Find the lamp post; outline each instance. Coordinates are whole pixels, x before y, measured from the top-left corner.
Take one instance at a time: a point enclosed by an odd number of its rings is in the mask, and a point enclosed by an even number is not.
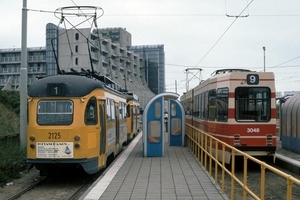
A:
[[[20,80],[20,144],[22,147],[26,147],[26,143],[27,125],[27,81],[28,77],[27,72],[27,0],[23,0],[22,17],[22,34],[21,38],[22,42],[21,47],[21,59]]]
[[[264,57],[264,73],[265,71],[265,53],[266,49],[263,45]]]

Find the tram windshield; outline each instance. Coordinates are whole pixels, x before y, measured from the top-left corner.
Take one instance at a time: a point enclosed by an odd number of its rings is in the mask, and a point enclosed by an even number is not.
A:
[[[72,123],[73,117],[73,103],[72,101],[64,100],[57,101],[57,100],[43,100],[38,102],[37,115],[37,123],[40,125],[69,125]]]
[[[271,95],[270,88],[264,87],[238,87],[235,92],[235,96],[236,120],[239,121],[254,121],[263,122],[270,121],[271,111]]]

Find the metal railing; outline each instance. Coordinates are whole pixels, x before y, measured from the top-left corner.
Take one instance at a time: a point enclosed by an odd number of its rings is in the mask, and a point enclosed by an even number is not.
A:
[[[274,173],[286,180],[286,200],[292,200],[292,188],[294,184],[300,187],[300,181],[291,175],[285,173],[235,148],[200,130],[186,123],[186,134],[187,138],[186,142],[187,146],[195,156],[208,172],[211,177],[213,177],[212,172],[214,169],[214,183],[218,185],[218,172],[221,167],[221,186],[222,194],[225,194],[225,173],[229,175],[231,179],[230,186],[230,199],[234,200],[235,188],[236,183],[242,187],[243,191],[243,195],[242,199],[246,200],[248,195],[255,199],[260,200],[265,200],[266,182],[266,170],[269,170]],[[260,194],[257,194],[248,187],[248,160],[252,161],[259,165],[261,170],[260,180]],[[242,181],[235,174],[235,155],[243,156],[244,160],[243,173]],[[231,170],[228,170],[225,165],[225,150],[231,152]],[[214,151],[215,147],[219,150]],[[221,155],[221,158],[218,156]],[[219,153],[221,150],[221,154]]]

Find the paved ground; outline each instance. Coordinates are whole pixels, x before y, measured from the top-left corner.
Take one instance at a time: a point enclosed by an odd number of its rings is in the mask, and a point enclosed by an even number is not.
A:
[[[222,195],[219,186],[216,186],[186,147],[170,147],[166,144],[165,146],[164,157],[143,157],[142,134],[139,134],[126,150],[102,177],[94,183],[94,185],[80,198],[85,200],[98,199],[108,200],[111,199],[119,200],[138,199],[182,199],[186,200],[190,199],[213,200],[219,200],[228,199],[227,195]]]

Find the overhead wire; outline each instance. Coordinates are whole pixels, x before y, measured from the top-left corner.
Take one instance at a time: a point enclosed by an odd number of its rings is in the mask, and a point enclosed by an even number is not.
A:
[[[233,21],[222,34],[212,46],[205,54],[195,66],[196,67],[200,64],[213,49],[219,42],[224,36],[236,21],[244,12],[251,4],[254,0],[251,0],[251,2],[247,4],[247,6],[242,10],[238,16],[233,16],[236,18]],[[187,84],[196,76],[201,72],[199,71],[194,74],[193,75],[189,80],[187,80],[186,84]],[[233,17],[231,16],[226,14],[227,17]],[[248,17],[248,15],[244,16],[242,17]],[[226,5],[226,0],[225,3]]]
[[[118,14],[106,14],[105,17],[224,17],[224,14],[198,14],[184,13],[166,14],[155,13],[153,14],[134,14],[120,13]],[[256,17],[300,17],[300,14],[250,14],[247,16]],[[33,12],[41,12],[54,14],[54,11],[42,10],[36,9],[32,9],[28,8],[25,10]]]
[[[285,68],[296,67],[300,67],[300,65],[298,65],[284,66],[282,65],[297,59],[300,58],[300,56],[298,56],[296,57],[286,61],[274,66],[266,68],[269,69],[277,68],[275,69],[281,68]],[[277,79],[276,82],[280,82],[283,83],[282,81],[288,79],[289,79],[289,80],[294,78],[298,78],[298,76],[288,76],[290,77],[286,77],[279,79]]]
[[[254,0],[250,0],[252,1],[242,10],[238,16],[236,16],[232,23],[231,23],[223,33],[213,45],[207,52],[200,60],[195,66],[197,67],[203,60],[212,50],[219,42],[224,36],[227,32],[232,26],[243,12],[249,7]]]
[[[249,12],[248,8],[249,6],[246,7],[238,16],[230,15],[228,14],[227,9],[227,5],[226,0],[225,0],[225,4],[226,16],[229,17],[248,17],[249,16]],[[247,14],[242,16],[241,14],[246,10],[247,8],[248,12]],[[246,0],[247,2],[248,4],[248,0]]]
[[[279,64],[271,67],[268,67],[268,69],[274,68],[283,67],[282,65],[297,59],[300,58],[300,56],[298,56],[289,60]],[[297,66],[297,65],[296,64],[296,66]]]
[[[132,17],[138,16],[143,17],[143,16],[148,17],[178,17],[176,16],[183,17],[221,17],[225,15],[223,14],[184,14],[179,13],[177,14],[106,14],[105,16],[111,17],[115,16]],[[233,21],[218,39],[213,45],[199,61],[196,65],[197,67],[207,56],[216,46],[225,35],[232,26],[245,10],[251,5],[254,0],[252,0],[243,10]],[[273,15],[262,15],[256,14],[249,15],[248,13],[248,16],[255,17],[299,17],[300,15],[299,14],[295,14]],[[297,65],[291,66],[282,66],[282,65],[294,60],[300,58],[300,56],[297,56],[297,57],[277,65],[269,67],[266,69],[279,68],[294,67],[298,67]],[[50,13],[55,13],[52,11],[42,10],[30,9],[26,9],[29,11],[39,12]],[[220,67],[208,66],[202,66],[200,67],[207,68],[218,68]],[[165,65],[170,65],[177,66],[181,67],[180,65],[168,64]],[[251,69],[260,68],[258,67],[251,67]],[[183,67],[193,67],[195,66],[181,66]],[[74,1],[72,0],[71,1],[76,5]]]
[[[285,64],[298,58],[300,58],[300,56],[297,57],[283,63],[276,65],[268,67],[267,68],[267,69],[278,68],[287,68],[300,67],[300,65],[282,65]],[[206,66],[202,65],[204,66],[197,66],[200,67],[203,69],[210,69],[214,68],[212,69],[229,68],[235,68],[237,67],[227,66]],[[193,66],[183,65],[175,64],[165,63],[165,65],[169,66],[173,66],[185,68],[190,67],[195,67]],[[261,67],[254,66],[256,67],[249,66],[245,66],[243,67],[244,66],[238,68],[258,69],[261,69]]]
[[[135,14],[122,13],[118,14],[106,14],[105,17],[224,17],[224,14],[196,14],[184,13],[166,14],[161,14],[157,13],[151,14]],[[300,17],[300,14],[296,14],[272,15],[253,14],[248,14],[247,17],[250,16],[253,17]],[[228,15],[228,17],[235,17],[237,16],[232,16]],[[247,16],[239,16],[241,17],[245,17]]]

